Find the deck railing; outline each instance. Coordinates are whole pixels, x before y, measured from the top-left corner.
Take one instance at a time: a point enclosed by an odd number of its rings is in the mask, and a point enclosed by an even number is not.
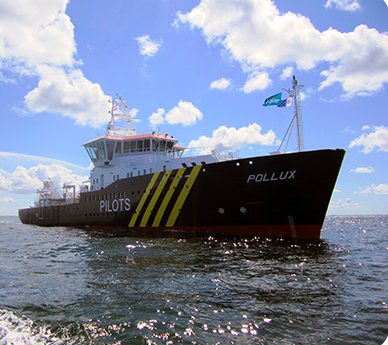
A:
[[[198,147],[196,148],[192,148],[186,149],[183,156],[185,157],[189,157],[201,155],[211,155],[217,159],[219,161],[224,161],[238,159],[240,158],[239,151],[237,150],[222,150],[216,147]]]

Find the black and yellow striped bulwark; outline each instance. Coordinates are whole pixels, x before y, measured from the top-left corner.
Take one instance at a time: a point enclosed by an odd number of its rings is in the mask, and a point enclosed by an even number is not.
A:
[[[171,170],[164,172],[154,173],[151,179],[129,222],[129,227],[173,227],[196,180],[201,170],[201,165],[188,168],[183,168],[176,170]]]

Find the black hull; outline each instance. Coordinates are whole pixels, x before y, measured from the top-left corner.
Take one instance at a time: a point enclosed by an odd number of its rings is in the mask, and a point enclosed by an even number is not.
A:
[[[162,230],[173,229],[186,231],[273,237],[285,237],[309,239],[319,239],[322,226],[345,152],[344,150],[320,150],[314,151],[249,158],[191,167],[119,180],[102,190],[81,194],[80,203],[19,210],[19,217],[23,223],[44,226],[66,226],[96,228],[130,228],[134,230]]]

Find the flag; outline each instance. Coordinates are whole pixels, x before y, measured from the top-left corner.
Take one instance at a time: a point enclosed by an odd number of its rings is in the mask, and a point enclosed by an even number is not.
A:
[[[292,102],[292,97],[287,98],[289,99],[282,100],[280,104],[279,103],[278,107],[287,107],[291,106]]]
[[[264,103],[263,106],[278,105],[278,107],[281,103],[282,92],[280,93],[279,93],[267,98]]]

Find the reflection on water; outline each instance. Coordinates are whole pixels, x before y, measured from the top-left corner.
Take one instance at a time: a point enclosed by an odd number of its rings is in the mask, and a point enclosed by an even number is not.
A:
[[[328,217],[321,241],[306,241],[194,235],[180,232],[152,233],[115,232],[109,233],[66,228],[42,228],[14,223],[0,223],[2,234],[0,245],[1,275],[3,279],[0,283],[0,345],[18,329],[24,329],[30,337],[38,336],[51,344],[146,344],[179,344],[358,344],[361,337],[367,344],[381,344],[387,335],[387,249],[387,217]]]

